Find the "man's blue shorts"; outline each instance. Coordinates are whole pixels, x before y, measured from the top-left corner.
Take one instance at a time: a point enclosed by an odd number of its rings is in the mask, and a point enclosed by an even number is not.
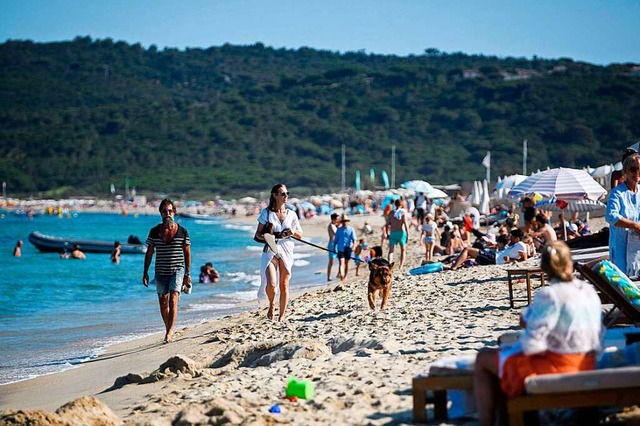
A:
[[[179,268],[174,274],[170,275],[155,275],[155,280],[157,292],[160,296],[168,294],[172,291],[180,293],[182,287],[184,276],[184,268]]]
[[[405,246],[407,243],[408,237],[407,233],[403,230],[399,231],[391,231],[389,235],[389,245],[391,246],[395,246],[396,244],[400,244],[400,246]]]
[[[336,259],[337,257],[337,252],[335,246],[335,242],[331,241],[330,241],[327,248],[328,250],[328,255],[329,259]]]

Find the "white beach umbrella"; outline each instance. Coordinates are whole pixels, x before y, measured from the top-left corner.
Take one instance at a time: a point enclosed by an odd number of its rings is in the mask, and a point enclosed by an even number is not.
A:
[[[606,194],[606,189],[596,182],[586,171],[582,170],[567,168],[556,168],[541,172],[529,177],[514,187],[509,192],[509,196],[523,196],[529,194],[538,193],[547,198],[554,197],[567,201],[570,200],[589,199],[596,200]]]
[[[402,189],[403,188],[417,192],[426,192],[432,189],[433,189],[432,185],[427,182],[423,180],[411,180],[405,182],[400,185]]]
[[[257,203],[257,199],[253,197],[248,196],[246,197],[240,198],[238,201],[238,203],[243,204],[253,204]]]
[[[471,204],[474,205],[479,205],[481,201],[481,185],[479,181],[474,181],[472,193],[470,199]]]
[[[613,171],[614,170],[614,166],[610,164],[608,165],[603,165],[591,170],[589,173],[593,178],[601,178],[609,176]]]
[[[488,187],[488,183],[486,179],[484,179],[483,182],[482,199],[481,197],[480,209],[479,209],[482,214],[487,215],[489,214],[490,204],[490,195]]]
[[[526,179],[527,175],[515,174],[514,175],[506,176],[500,181],[496,185],[495,189],[502,189],[507,191],[520,183]]]

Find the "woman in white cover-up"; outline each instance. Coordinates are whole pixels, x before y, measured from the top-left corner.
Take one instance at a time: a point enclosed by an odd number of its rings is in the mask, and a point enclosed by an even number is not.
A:
[[[292,211],[287,209],[285,204],[289,194],[284,184],[277,184],[271,190],[269,205],[262,210],[258,218],[258,226],[254,237],[255,241],[264,241],[264,233],[271,233],[276,237],[278,253],[274,253],[266,246],[262,253],[260,270],[261,274],[261,285],[258,291],[258,299],[264,299],[266,295],[269,302],[269,307],[267,315],[269,319],[273,318],[274,303],[276,292],[276,282],[279,282],[279,321],[284,320],[289,297],[289,284],[293,263],[294,241],[291,236],[300,239],[303,235],[297,215]]]

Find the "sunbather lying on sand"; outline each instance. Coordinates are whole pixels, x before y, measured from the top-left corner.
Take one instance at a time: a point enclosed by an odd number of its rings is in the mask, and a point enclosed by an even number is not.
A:
[[[516,228],[511,231],[510,241],[506,236],[501,235],[496,238],[497,250],[487,248],[485,249],[477,249],[470,247],[465,248],[455,260],[450,267],[444,267],[447,269],[456,270],[462,266],[466,260],[470,258],[475,259],[478,265],[490,265],[495,264],[499,265],[508,263],[512,261],[525,261],[528,257],[528,251],[527,247],[521,240],[523,235],[521,230]]]

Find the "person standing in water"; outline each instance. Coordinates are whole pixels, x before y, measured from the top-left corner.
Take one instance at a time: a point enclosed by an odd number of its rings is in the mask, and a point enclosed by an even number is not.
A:
[[[148,271],[154,254],[157,250],[155,266],[155,280],[161,314],[166,330],[164,342],[168,343],[172,341],[175,323],[177,319],[178,303],[181,291],[190,292],[191,285],[190,269],[191,263],[190,238],[187,229],[176,223],[173,218],[177,212],[175,205],[170,199],[164,199],[160,204],[159,210],[162,217],[162,223],[152,228],[149,233],[147,240],[147,251],[145,255],[142,283],[147,288],[149,284],[149,278]]]
[[[111,253],[111,262],[115,264],[119,264],[121,251],[121,244],[118,240],[114,242],[114,247]]]
[[[14,248],[13,252],[13,256],[16,257],[21,257],[21,248],[23,244],[23,242],[22,240],[18,240]]]

